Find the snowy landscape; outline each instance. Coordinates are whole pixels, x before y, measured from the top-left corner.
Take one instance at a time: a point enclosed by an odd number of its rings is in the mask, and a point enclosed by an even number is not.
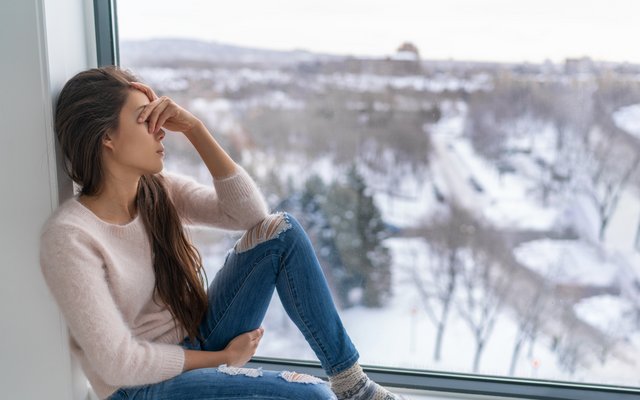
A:
[[[562,65],[512,65],[423,61],[405,44],[391,59],[363,60],[326,55],[219,47],[220,55],[201,43],[166,44],[180,50],[154,64],[144,54],[144,42],[121,43],[122,65],[133,70],[159,94],[169,96],[202,119],[218,142],[256,179],[272,209],[290,212],[303,223],[313,242],[344,323],[360,353],[362,364],[640,387],[640,71],[594,63],[577,74]],[[275,297],[264,321],[265,334],[256,355],[315,360],[315,356]],[[185,139],[176,134],[166,137],[166,170],[193,176],[204,184],[212,185],[208,171]],[[239,235],[203,229],[192,232],[210,280]]]

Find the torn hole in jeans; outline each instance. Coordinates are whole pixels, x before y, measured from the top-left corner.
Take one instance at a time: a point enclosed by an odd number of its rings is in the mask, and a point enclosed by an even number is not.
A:
[[[242,375],[255,378],[263,376],[263,372],[261,368],[256,369],[246,368],[240,368],[229,366],[223,364],[218,367],[218,371],[225,373],[229,375]]]
[[[282,371],[278,376],[289,382],[303,383],[308,384],[316,384],[323,383],[322,379],[313,376],[287,371]]]
[[[275,238],[283,232],[290,228],[291,226],[285,215],[281,213],[277,213],[268,216],[257,225],[245,232],[236,245],[236,252],[241,253],[251,249],[264,242]]]

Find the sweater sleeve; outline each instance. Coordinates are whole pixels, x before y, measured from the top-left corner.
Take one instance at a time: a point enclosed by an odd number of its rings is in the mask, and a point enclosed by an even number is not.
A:
[[[256,184],[243,168],[239,167],[237,173],[227,178],[213,180],[214,187],[212,188],[198,183],[192,178],[166,172],[162,173],[166,180],[168,192],[176,207],[188,223],[232,230],[247,230],[254,226],[268,216],[268,208],[265,201]]]
[[[127,326],[111,294],[103,266],[104,262],[90,236],[77,227],[71,227],[59,224],[46,229],[41,237],[40,262],[44,277],[65,318],[72,336],[80,346],[87,359],[105,382],[116,387],[156,383],[179,375],[182,371],[184,363],[184,351],[181,346],[135,340]]]

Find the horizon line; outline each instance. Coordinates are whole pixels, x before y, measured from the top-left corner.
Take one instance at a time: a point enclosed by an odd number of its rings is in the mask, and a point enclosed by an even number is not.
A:
[[[254,50],[258,50],[274,52],[303,52],[325,56],[362,58],[360,57],[376,58],[392,56],[395,53],[388,53],[384,55],[331,53],[311,50],[303,48],[284,49],[280,49],[261,47],[256,47],[212,40],[197,38],[171,37],[154,37],[156,38],[125,39],[120,37],[120,42],[134,42],[157,41],[169,40],[199,42],[207,44],[219,44],[225,46],[235,47]],[[496,64],[509,64],[518,65],[522,64],[537,65],[543,65],[549,62],[554,65],[562,65],[568,60],[579,60],[584,58],[588,58],[594,63],[598,63],[626,65],[636,65],[640,66],[640,62],[636,63],[627,61],[614,61],[610,60],[596,59],[588,55],[584,55],[580,57],[575,57],[565,56],[561,62],[554,62],[549,58],[539,62],[525,60],[519,61],[477,60],[479,59],[458,59],[454,57],[446,58],[420,58],[419,61],[436,62],[473,63]],[[409,44],[414,42],[407,41]]]

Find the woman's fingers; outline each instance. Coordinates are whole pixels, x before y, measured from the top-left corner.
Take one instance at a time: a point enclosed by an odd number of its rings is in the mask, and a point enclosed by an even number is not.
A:
[[[253,345],[257,347],[262,338],[264,333],[264,329],[261,327],[251,332],[250,333],[251,340]]]
[[[151,114],[154,110],[163,100],[164,99],[160,98],[150,102],[150,103],[145,106],[145,107],[138,117],[138,122],[141,123],[149,119],[149,118]]]
[[[171,107],[172,103],[171,100],[165,97],[163,97],[157,100],[160,102],[154,105],[148,118],[149,120],[149,132],[152,133],[157,131],[163,126],[167,119],[171,117],[173,113],[174,108]]]
[[[130,85],[146,94],[150,101],[153,101],[159,98],[157,96],[154,92],[150,87],[146,85],[139,82],[130,82]]]
[[[130,82],[130,85],[134,88],[141,91],[146,95],[150,102],[139,116],[138,120],[139,124],[149,119],[149,132],[152,133],[157,130],[155,126],[155,123],[157,119],[157,113],[155,118],[151,118],[152,111],[155,111],[156,107],[163,102],[162,98],[158,98],[154,91],[148,86],[139,82]]]
[[[198,121],[195,117],[165,96],[158,98],[149,86],[136,82],[130,82],[131,86],[141,91],[146,94],[150,101],[138,117],[139,123],[149,120],[149,133],[153,133],[159,131],[162,126],[172,131],[179,131],[184,132],[194,127]]]
[[[140,115],[138,121],[139,122],[149,121],[149,134],[158,131],[165,123],[170,118],[176,116],[177,112],[177,105],[168,98],[164,96],[157,99],[148,104]]]

